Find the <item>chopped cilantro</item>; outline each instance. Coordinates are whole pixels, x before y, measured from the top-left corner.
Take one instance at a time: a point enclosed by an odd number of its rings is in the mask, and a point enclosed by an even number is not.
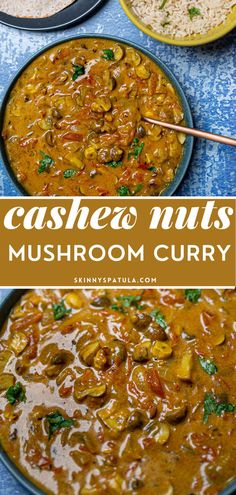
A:
[[[114,310],[124,313],[126,309],[131,307],[132,306],[136,307],[137,309],[141,309],[142,306],[139,304],[142,299],[142,296],[131,296],[127,295],[129,296],[120,296],[116,298],[118,302],[113,304],[112,304],[111,308]]]
[[[74,169],[68,169],[64,171],[64,178],[70,178],[74,176],[75,174],[76,176],[77,171]]]
[[[47,415],[46,418],[48,425],[48,432],[49,440],[55,431],[64,428],[68,428],[72,427],[75,423],[74,420],[70,419],[65,419],[57,410],[57,412]]]
[[[199,357],[199,361],[201,366],[206,373],[210,375],[215,375],[213,374],[217,373],[218,369],[214,362],[212,360],[203,358],[204,357]]]
[[[144,148],[144,142],[143,142],[139,144],[139,140],[138,138],[134,138],[132,145],[131,144],[132,152],[131,150],[128,154],[128,159],[129,161],[132,156],[136,159],[138,159],[142,152]]]
[[[132,306],[134,306],[139,309],[141,308],[140,304],[138,303],[142,300],[142,296],[119,296],[117,299],[121,302],[124,308],[128,308]]]
[[[199,289],[186,289],[185,292],[185,298],[191,302],[196,304],[201,296],[201,290]]]
[[[122,186],[117,190],[118,194],[118,195],[123,196],[134,196],[142,190],[143,186],[143,184],[139,184],[135,187],[134,192],[131,192],[129,188],[126,186]]]
[[[6,395],[8,402],[12,405],[13,405],[18,402],[24,402],[26,401],[26,397],[25,388],[18,382],[16,385],[9,387],[6,393]]]
[[[119,167],[123,165],[123,162],[121,161],[112,161],[105,164],[110,167],[115,168]]]
[[[207,424],[210,414],[214,414],[219,417],[224,413],[228,413],[235,412],[236,408],[236,405],[229,403],[218,402],[214,396],[213,393],[207,393],[205,394],[204,403],[204,411],[203,422]]]
[[[82,65],[73,64],[74,74],[73,72],[72,80],[75,81],[77,80],[77,78],[85,74],[85,67]]]
[[[159,311],[161,310],[153,310],[150,314],[151,317],[155,319],[156,323],[158,323],[161,328],[166,329],[168,325],[167,324],[164,315]]]
[[[54,318],[56,321],[61,319],[65,317],[66,315],[71,313],[71,309],[66,309],[66,307],[64,301],[63,299],[60,304],[53,304],[52,307],[54,315]]]
[[[195,7],[191,7],[193,8],[189,8],[188,11],[191,22],[195,16],[197,16],[201,15],[201,13],[200,9],[199,9]]]
[[[148,171],[156,172],[157,170],[158,169],[154,166],[152,166],[148,168]]]
[[[119,196],[131,196],[131,193],[128,187],[124,186],[121,186],[117,191]]]
[[[115,303],[111,305],[111,309],[115,311],[120,311],[118,312],[124,313],[124,308],[120,305],[116,303]]]
[[[105,49],[104,51],[103,49],[103,54],[102,58],[106,60],[114,60],[115,58],[113,50],[109,49]]]
[[[134,194],[134,195],[138,193],[142,190],[143,186],[143,184],[138,184],[135,189]]]
[[[40,151],[41,157],[42,155],[42,160],[39,161],[40,165],[38,169],[38,173],[40,174],[44,172],[49,170],[49,167],[54,165],[55,162],[54,161],[50,156],[46,154],[42,151]]]

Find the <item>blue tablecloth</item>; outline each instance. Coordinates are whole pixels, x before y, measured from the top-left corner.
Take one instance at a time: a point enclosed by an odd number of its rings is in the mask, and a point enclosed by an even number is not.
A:
[[[49,43],[77,33],[95,33],[114,34],[142,44],[166,62],[180,81],[192,108],[196,126],[224,134],[236,135],[235,103],[236,97],[236,31],[232,32],[222,40],[205,47],[189,48],[174,47],[161,44],[156,42],[137,30],[127,18],[119,5],[118,0],[108,0],[102,9],[84,23],[64,31],[45,33],[38,33],[24,32],[1,26],[0,31],[1,58],[0,65],[0,97],[1,99],[11,78],[19,67],[37,50]],[[217,145],[209,142],[198,141],[195,147],[194,156],[189,171],[177,192],[178,195],[236,195],[235,173],[236,169],[236,149]],[[27,495],[25,490],[17,484],[2,465],[0,465],[0,495]],[[8,196],[18,195],[18,191],[7,175],[2,164],[0,162],[0,194]],[[0,298],[8,292],[0,291]]]

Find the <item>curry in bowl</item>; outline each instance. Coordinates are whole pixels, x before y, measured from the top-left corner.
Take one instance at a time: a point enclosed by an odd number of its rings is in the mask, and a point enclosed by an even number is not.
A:
[[[13,309],[2,330],[0,342],[0,440],[4,450],[26,477],[48,494],[63,495],[216,495],[234,479],[236,462],[236,430],[235,426],[236,396],[235,360],[236,350],[235,328],[236,314],[236,293],[232,290],[163,290],[126,290],[40,290],[28,291]]]
[[[172,182],[183,157],[185,135],[143,122],[141,116],[156,117],[164,121],[178,124],[183,122],[184,114],[179,96],[171,82],[154,61],[145,54],[131,46],[108,39],[98,38],[80,38],[53,47],[36,58],[22,73],[11,91],[4,116],[3,137],[6,153],[13,172],[18,181],[30,195],[89,196],[151,196],[160,195]]]

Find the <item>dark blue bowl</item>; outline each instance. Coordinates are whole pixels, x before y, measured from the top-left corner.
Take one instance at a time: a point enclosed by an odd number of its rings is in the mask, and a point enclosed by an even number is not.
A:
[[[46,495],[41,489],[37,487],[21,473],[8,456],[0,446],[0,460],[19,483],[33,495]],[[20,298],[27,290],[13,290],[3,301],[0,305],[0,330],[4,323],[14,305],[15,305]],[[219,495],[236,495],[236,479],[232,484],[224,489]]]
[[[23,67],[21,67],[12,80],[4,96],[0,111],[0,151],[2,160],[6,168],[7,173],[18,189],[21,194],[25,195],[29,195],[17,180],[13,172],[6,153],[4,141],[2,137],[3,121],[6,107],[12,90],[19,77],[32,62],[39,56],[48,50],[63,43],[77,39],[90,38],[109,39],[113,41],[119,42],[137,49],[155,62],[167,76],[178,93],[184,113],[185,125],[188,127],[193,127],[193,121],[191,111],[188,102],[182,89],[178,81],[168,67],[156,56],[138,44],[114,36],[93,34],[85,34],[63,39],[48,45],[39,51],[25,63]],[[161,196],[169,196],[173,195],[183,179],[191,159],[193,148],[194,139],[191,136],[187,136],[184,148],[183,158],[177,170],[175,177],[168,187],[161,193]]]

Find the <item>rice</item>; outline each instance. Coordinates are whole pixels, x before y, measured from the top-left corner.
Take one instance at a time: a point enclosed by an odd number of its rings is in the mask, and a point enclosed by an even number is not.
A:
[[[170,35],[181,38],[192,35],[199,34],[205,34],[213,28],[218,26],[224,22],[236,4],[236,0],[148,0],[129,0],[129,4],[136,15],[143,23],[157,32],[164,35]]]

